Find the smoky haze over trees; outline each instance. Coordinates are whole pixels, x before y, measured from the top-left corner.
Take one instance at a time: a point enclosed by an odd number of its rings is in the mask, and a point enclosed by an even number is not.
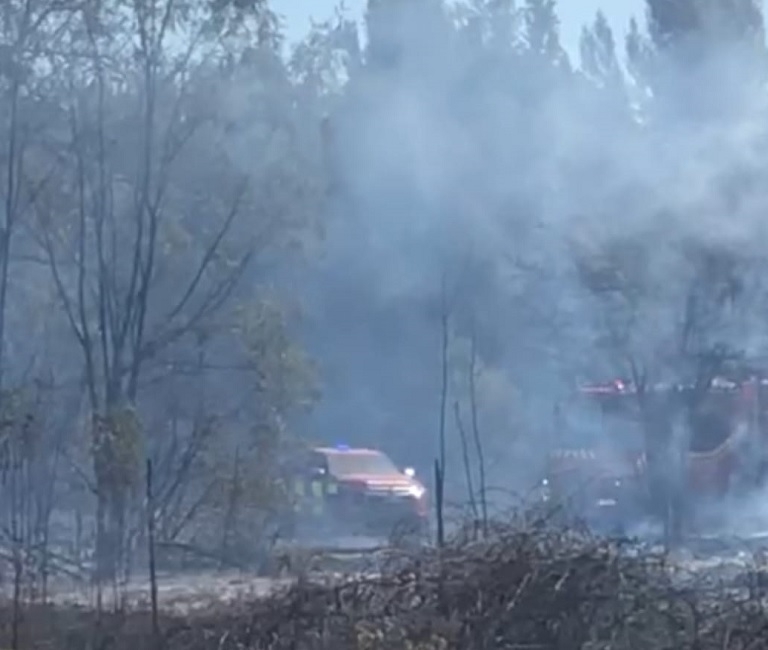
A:
[[[439,421],[444,424],[450,490],[465,495],[466,483],[519,489],[529,484],[556,432],[553,410],[579,380],[616,375],[654,381],[697,381],[716,359],[763,352],[766,299],[763,214],[766,206],[765,38],[761,11],[753,1],[648,2],[646,16],[631,26],[626,44],[617,42],[602,15],[584,28],[579,60],[572,60],[559,43],[555,2],[474,0],[447,6],[435,0],[370,0],[363,33],[341,15],[318,27],[290,54],[284,53],[278,18],[264,2],[12,0],[2,3],[0,46],[0,380],[3,413],[3,539],[17,570],[45,579],[52,571],[50,546],[68,543],[67,562],[84,562],[91,547],[99,582],[124,578],[143,543],[145,457],[156,466],[154,503],[159,544],[204,549],[223,559],[244,557],[274,495],[271,471],[278,449],[299,439],[375,445],[425,472],[439,451]],[[464,472],[462,450],[472,461]]]
[[[435,454],[440,400],[441,295],[448,285],[452,365],[457,378],[447,403],[466,398],[467,366],[460,352],[474,342],[481,407],[479,419],[486,445],[491,483],[519,486],[529,480],[554,428],[552,409],[579,381],[644,373],[648,381],[693,381],[699,358],[712,350],[761,352],[763,333],[758,321],[762,300],[759,242],[764,235],[761,214],[765,198],[761,185],[765,51],[762,14],[753,2],[648,2],[645,19],[632,24],[626,44],[616,42],[603,15],[584,27],[579,60],[570,60],[559,44],[556,4],[535,1],[516,3],[466,3],[449,9],[436,3],[371,3],[366,19],[367,47],[361,60],[354,47],[347,58],[348,83],[332,109],[334,166],[339,190],[332,196],[323,270],[315,277],[309,336],[327,372],[313,422],[318,432],[346,430],[375,442],[383,439],[402,455],[417,456],[423,468]],[[458,434],[450,425],[455,478],[461,476]]]

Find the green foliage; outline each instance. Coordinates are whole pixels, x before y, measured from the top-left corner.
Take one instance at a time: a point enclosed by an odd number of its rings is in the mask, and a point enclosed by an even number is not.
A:
[[[582,31],[580,46],[581,61],[583,71],[598,83],[615,86],[623,83],[621,70],[618,61],[613,33],[603,12],[599,11],[591,28],[584,27]]]
[[[256,381],[253,386],[254,398],[283,419],[296,409],[303,410],[309,409],[318,397],[317,379],[313,366],[302,349],[291,336],[286,309],[273,300],[266,299],[240,306],[235,310],[233,327],[243,346],[245,362],[256,374]]]
[[[763,15],[758,3],[751,0],[686,0],[678,3],[665,0],[647,0],[648,31],[651,39],[643,39],[635,28],[631,30],[628,42],[628,54],[636,75],[653,92],[658,109],[668,113],[685,115],[687,119],[718,120],[743,113],[763,86],[768,52],[766,47]]]
[[[714,47],[732,43],[743,43],[761,39],[764,33],[763,19],[760,3],[755,0],[647,0],[649,30],[657,47],[661,49],[688,47]]]
[[[290,58],[290,69],[302,94],[302,100],[312,106],[313,101],[321,101],[320,110],[327,110],[333,107],[332,100],[342,95],[348,78],[362,62],[361,44],[356,23],[345,16],[341,10],[337,10],[337,16],[332,20],[314,24],[308,36],[295,47]]]
[[[632,18],[630,22],[625,45],[628,71],[631,76],[637,84],[644,86],[648,84],[651,68],[653,56],[653,49],[652,44],[646,35],[642,33],[636,19]]]
[[[559,65],[568,61],[559,39],[559,20],[556,13],[556,0],[526,0],[524,11],[525,34],[529,50]]]

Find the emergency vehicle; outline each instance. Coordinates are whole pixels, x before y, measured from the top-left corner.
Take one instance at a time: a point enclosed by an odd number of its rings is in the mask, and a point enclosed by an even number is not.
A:
[[[428,519],[429,511],[426,488],[411,468],[400,469],[386,454],[379,450],[338,445],[331,447],[316,447],[307,451],[294,460],[290,471],[294,488],[293,503],[294,507],[290,527],[292,536],[325,535],[365,535],[390,539],[424,537],[428,534]]]
[[[581,387],[577,398],[582,416],[582,428],[561,424],[559,445],[549,454],[543,485],[546,489],[546,498],[561,500],[574,511],[600,526],[606,524],[621,528],[627,523],[649,512],[651,495],[646,444],[640,417],[637,389],[629,382],[618,380],[607,383]],[[756,490],[765,483],[768,471],[768,380],[760,375],[753,375],[745,379],[715,378],[693,412],[682,410],[686,416],[687,448],[681,457],[686,494],[693,506]],[[665,395],[686,405],[694,388],[686,385],[658,385],[645,388],[648,394]]]

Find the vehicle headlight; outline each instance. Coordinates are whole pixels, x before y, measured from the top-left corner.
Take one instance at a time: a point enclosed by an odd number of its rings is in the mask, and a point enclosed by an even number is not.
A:
[[[550,492],[549,481],[547,478],[543,478],[540,483],[538,491],[539,498],[543,501],[547,503],[550,499]]]
[[[416,499],[420,499],[424,496],[425,488],[419,485],[413,485],[409,487],[408,492],[409,495]]]

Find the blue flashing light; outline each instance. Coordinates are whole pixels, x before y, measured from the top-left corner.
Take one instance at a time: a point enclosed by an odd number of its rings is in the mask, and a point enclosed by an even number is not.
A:
[[[337,444],[336,447],[337,450],[342,451],[347,451],[351,448],[347,445],[345,444]]]

